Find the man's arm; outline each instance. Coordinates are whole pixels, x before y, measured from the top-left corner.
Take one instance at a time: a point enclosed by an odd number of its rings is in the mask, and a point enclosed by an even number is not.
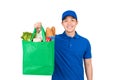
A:
[[[88,80],[93,80],[93,74],[92,63],[91,59],[84,59],[85,71],[87,79]]]

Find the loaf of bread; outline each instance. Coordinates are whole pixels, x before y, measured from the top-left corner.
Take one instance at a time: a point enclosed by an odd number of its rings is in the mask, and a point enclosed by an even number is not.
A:
[[[46,30],[46,37],[56,36],[55,35],[55,27],[53,25],[51,28],[47,27]]]

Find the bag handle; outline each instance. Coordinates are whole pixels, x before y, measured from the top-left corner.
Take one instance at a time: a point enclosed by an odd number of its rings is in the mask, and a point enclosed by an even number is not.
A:
[[[45,35],[46,37],[45,31],[42,25],[41,26],[42,36],[43,42],[46,42],[46,38]],[[31,39],[29,40],[32,41],[33,39],[36,35],[36,28],[34,28]]]

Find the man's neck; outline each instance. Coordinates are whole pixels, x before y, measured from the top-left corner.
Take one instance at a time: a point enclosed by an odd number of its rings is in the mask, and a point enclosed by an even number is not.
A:
[[[75,31],[71,32],[66,32],[67,36],[72,37],[74,37],[75,33]]]

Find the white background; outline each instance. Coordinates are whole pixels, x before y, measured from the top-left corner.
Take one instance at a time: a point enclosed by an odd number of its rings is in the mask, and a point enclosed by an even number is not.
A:
[[[81,35],[89,39],[91,43],[92,49],[93,59],[92,57],[93,65],[94,80],[120,80],[120,76],[119,71],[120,73],[120,55],[119,57],[120,51],[120,28],[119,30],[120,24],[120,4],[119,0],[0,0],[0,80],[51,80],[51,76],[26,76],[22,74],[22,49],[21,38],[22,32],[28,31],[32,32],[34,23],[41,21],[44,27],[48,27],[55,26],[56,28],[57,34],[62,33],[64,30],[61,24],[61,16],[63,12],[64,11],[70,9],[75,10],[78,16],[79,23],[76,29],[80,35]]]

